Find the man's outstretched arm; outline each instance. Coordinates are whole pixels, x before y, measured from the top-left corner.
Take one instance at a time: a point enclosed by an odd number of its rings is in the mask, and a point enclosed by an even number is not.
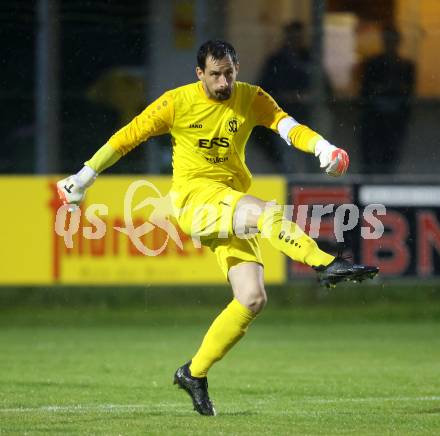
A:
[[[113,165],[123,156],[129,152],[142,142],[153,136],[157,136],[168,132],[173,122],[174,112],[172,97],[169,93],[165,93],[145,109],[142,113],[137,116],[128,124],[111,136],[107,143],[99,149],[89,160],[85,162],[84,167],[77,173],[62,180],[57,183],[57,188],[60,198],[64,204],[71,204],[73,208],[79,205],[83,199],[87,188],[92,185],[97,176],[103,171]]]
[[[308,127],[300,124],[291,117],[285,117],[279,121],[277,128],[280,135],[289,145],[293,145],[297,148],[305,152],[312,153],[319,158],[321,168],[324,168],[327,174],[337,177],[343,175],[347,171],[349,164],[349,158],[346,151],[331,144],[320,135]]]
[[[347,153],[343,149],[338,148],[331,144],[320,135],[305,125],[301,124],[288,114],[281,109],[272,97],[263,90],[259,89],[253,101],[253,111],[256,117],[256,124],[264,126],[279,134],[287,143],[304,152],[313,154],[319,158],[321,168],[325,168],[326,173],[332,176],[341,176],[347,171],[349,164],[349,158]]]

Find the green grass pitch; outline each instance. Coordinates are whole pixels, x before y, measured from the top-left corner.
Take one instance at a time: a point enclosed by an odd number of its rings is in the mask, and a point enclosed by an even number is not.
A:
[[[172,385],[173,372],[194,352],[211,320],[221,307],[172,307],[110,309],[101,307],[5,309],[0,312],[0,435],[8,434],[203,435],[261,435],[343,435],[431,435],[440,434],[440,323],[438,316],[423,318],[423,310],[416,316],[378,316],[361,305],[351,308],[289,308],[269,307],[255,322],[242,342],[211,370],[209,379],[210,393],[218,412],[218,417],[201,417],[194,412],[186,394]]]

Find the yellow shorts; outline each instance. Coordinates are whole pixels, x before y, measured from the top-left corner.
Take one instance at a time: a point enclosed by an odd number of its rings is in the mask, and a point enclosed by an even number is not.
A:
[[[235,235],[233,231],[233,216],[237,202],[246,194],[235,190],[225,184],[208,179],[195,179],[190,181],[183,187],[173,188],[171,194],[174,215],[181,229],[187,234],[198,240],[201,244],[210,248],[215,254],[221,269],[226,278],[231,267],[241,262],[255,262],[263,264],[258,240],[256,235],[251,237],[241,238]]]

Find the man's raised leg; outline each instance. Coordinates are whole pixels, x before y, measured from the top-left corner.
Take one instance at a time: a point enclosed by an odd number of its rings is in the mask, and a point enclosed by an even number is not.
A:
[[[251,229],[255,229],[261,232],[262,237],[267,238],[273,246],[294,260],[314,268],[318,275],[320,283],[327,286],[332,286],[341,281],[361,281],[365,279],[374,277],[378,272],[378,268],[374,266],[357,265],[339,257],[335,257],[321,250],[315,241],[311,238],[294,222],[284,217],[283,207],[276,204],[269,204],[253,196],[247,195],[239,200],[234,215],[234,229],[238,232]]]

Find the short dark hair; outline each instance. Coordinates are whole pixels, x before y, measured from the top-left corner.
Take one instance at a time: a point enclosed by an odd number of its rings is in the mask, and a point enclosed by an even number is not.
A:
[[[206,66],[206,58],[209,56],[217,60],[223,59],[225,57],[229,55],[231,58],[234,64],[238,64],[238,57],[234,48],[231,44],[225,41],[221,40],[208,40],[200,46],[197,55],[197,63],[200,69],[204,70]]]

